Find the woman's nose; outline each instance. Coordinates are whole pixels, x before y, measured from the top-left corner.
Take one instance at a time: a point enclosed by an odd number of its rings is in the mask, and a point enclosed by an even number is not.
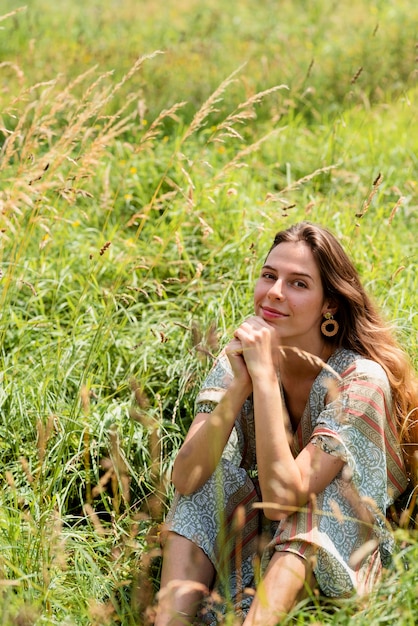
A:
[[[268,297],[273,300],[280,299],[278,300],[283,300],[284,298],[283,288],[283,284],[281,279],[277,279],[271,287],[268,293]]]

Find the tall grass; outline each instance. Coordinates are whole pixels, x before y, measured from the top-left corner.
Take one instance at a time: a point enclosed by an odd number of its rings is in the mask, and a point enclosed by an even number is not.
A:
[[[159,12],[149,3],[54,3],[38,0],[1,21],[0,208],[1,492],[0,523],[0,608],[3,624],[135,624],[145,622],[158,574],[158,531],[171,495],[169,476],[172,461],[192,418],[195,393],[216,352],[244,316],[251,312],[252,283],[275,230],[304,217],[331,227],[353,257],[370,291],[396,326],[400,339],[417,365],[416,180],[416,88],[414,84],[414,4],[403,2],[334,4],[332,13],[324,3],[281,2],[280,20],[271,20],[277,11],[276,3],[248,3],[237,6],[220,3],[168,2]],[[347,601],[335,607],[315,601],[288,618],[297,623],[416,623],[416,531],[402,529],[398,535],[400,554],[372,602]],[[6,0],[3,12],[13,11],[17,4]]]

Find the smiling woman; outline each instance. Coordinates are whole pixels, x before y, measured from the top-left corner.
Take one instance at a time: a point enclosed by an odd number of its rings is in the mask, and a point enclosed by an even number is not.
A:
[[[321,323],[327,313],[334,314],[337,309],[336,302],[324,295],[320,273],[309,246],[303,242],[285,242],[271,250],[266,263],[262,269],[261,275],[255,286],[254,301],[256,315],[277,328],[282,343],[290,342],[290,345],[297,346],[323,357],[323,348],[327,348],[320,330]]]
[[[196,416],[176,460],[172,477],[177,493],[168,518],[162,577],[156,621],[157,626],[191,624],[199,611],[199,623],[214,624],[229,600],[245,626],[274,626],[316,585],[322,594],[335,598],[368,593],[379,579],[382,567],[388,564],[394,543],[384,519],[388,508],[415,477],[414,456],[404,450],[415,450],[418,441],[416,424],[412,417],[418,403],[416,381],[407,359],[386,328],[362,286],[354,267],[337,240],[325,229],[303,222],[277,234],[257,281],[254,294],[255,315],[244,321],[215,363],[197,397]],[[212,588],[227,600],[214,607]],[[262,580],[256,581],[257,561],[261,560]],[[329,316],[336,316],[331,331],[327,328]]]

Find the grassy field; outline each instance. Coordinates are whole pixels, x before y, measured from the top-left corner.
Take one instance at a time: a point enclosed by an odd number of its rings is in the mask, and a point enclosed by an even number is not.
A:
[[[144,625],[158,575],[157,532],[171,494],[169,475],[172,461],[192,418],[195,393],[216,352],[251,308],[252,285],[274,232],[302,218],[331,227],[352,256],[368,288],[394,326],[402,344],[418,367],[417,272],[418,181],[417,84],[418,4],[404,0],[333,2],[292,0],[227,3],[216,0],[167,0],[163,3],[124,0],[53,2],[49,0],[28,0],[26,8],[11,0],[3,0],[0,19],[0,592],[0,620],[3,625]],[[417,624],[418,549],[416,528],[396,531],[399,554],[372,599],[323,606],[320,602],[298,607],[289,624]]]

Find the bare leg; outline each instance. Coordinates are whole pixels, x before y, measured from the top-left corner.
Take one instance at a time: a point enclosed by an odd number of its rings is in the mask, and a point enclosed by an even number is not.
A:
[[[213,565],[202,549],[186,538],[170,531],[164,547],[161,583],[155,626],[185,626],[191,624],[196,614],[197,608],[205,592],[212,584],[215,574]]]
[[[295,605],[299,601],[306,597],[307,593],[306,586],[315,587],[315,580],[309,562],[291,552],[275,552],[271,560],[264,576],[259,586],[255,597],[243,626],[276,626],[281,620]]]

